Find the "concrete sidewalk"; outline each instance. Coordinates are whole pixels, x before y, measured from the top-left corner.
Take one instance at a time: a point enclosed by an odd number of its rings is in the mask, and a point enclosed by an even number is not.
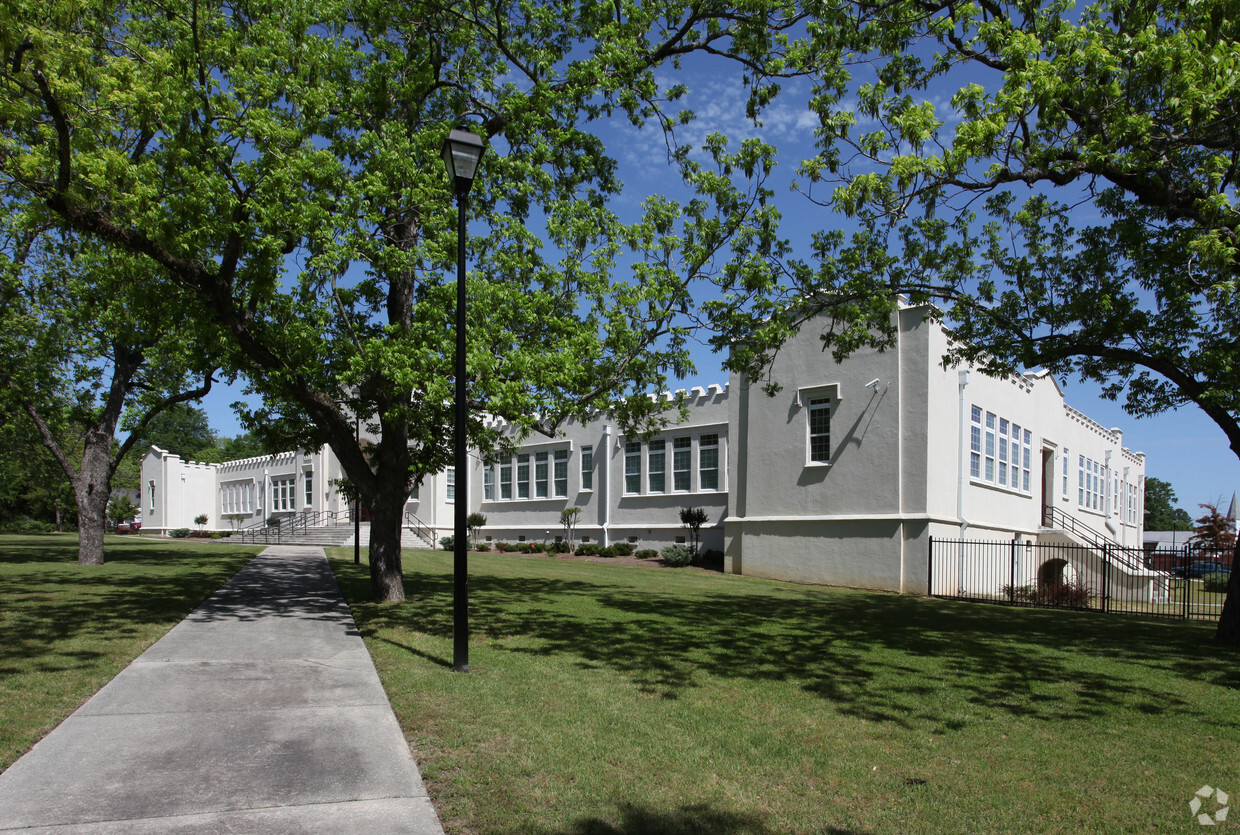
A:
[[[443,833],[376,672],[320,548],[274,547],[265,551],[0,776],[0,831],[99,833]]]

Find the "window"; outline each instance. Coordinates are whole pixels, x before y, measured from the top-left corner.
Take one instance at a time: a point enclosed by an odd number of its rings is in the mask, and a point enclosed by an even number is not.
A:
[[[719,490],[719,449],[718,434],[702,434],[699,440],[699,490]]]
[[[642,446],[641,441],[627,441],[625,445],[625,492],[633,494],[640,493],[642,470],[641,458]]]
[[[295,478],[289,477],[287,478],[273,479],[271,483],[272,492],[271,497],[271,511],[294,511]]]
[[[830,413],[831,409],[830,398],[825,396],[809,398],[808,405],[809,451],[809,461],[817,463],[830,463]]]
[[[593,450],[592,445],[584,445],[581,450],[581,490],[592,490],[593,460]]]
[[[568,489],[568,450],[556,450],[553,454],[553,496],[558,497],[566,497]]]
[[[409,499],[412,501],[419,501],[420,485],[416,483],[412,488]]]
[[[648,454],[647,461],[649,473],[648,478],[648,492],[653,493],[665,493],[666,442],[661,439],[650,441],[648,445]]]
[[[504,500],[508,500],[512,498],[512,461],[511,456],[507,456],[500,462],[500,498]]]
[[[673,489],[678,492],[685,492],[691,490],[691,456],[692,438],[686,436],[673,438]]]
[[[493,467],[488,465],[483,468],[483,500],[490,501],[494,499],[495,477],[495,472]]]
[[[303,485],[304,491],[304,503],[306,508],[312,507],[313,503],[313,474],[308,471],[304,473],[304,481]]]
[[[1067,499],[1069,495],[1069,478],[1070,456],[1068,448],[1064,448],[1062,458],[1062,494],[1064,499]]]
[[[549,494],[548,489],[549,476],[548,455],[546,451],[535,453],[534,457],[535,465],[535,476],[534,480],[535,486],[535,498],[547,498]]]
[[[525,453],[517,455],[517,499],[528,499],[530,496],[530,478],[529,455]]]
[[[155,498],[156,492],[155,481],[151,480],[148,485],[149,505],[150,512],[154,512],[156,508]]]
[[[456,487],[455,480],[455,467],[448,467],[445,472],[446,500],[451,502],[455,500]]]
[[[1098,462],[1081,455],[1078,458],[1078,506],[1085,510],[1104,511],[1104,492],[1106,488],[1107,480],[1102,465]]]
[[[1032,431],[990,412],[984,412],[979,406],[971,406],[969,477],[1009,489],[1029,492],[1031,483],[1032,451]]]
[[[982,446],[982,409],[973,405],[971,413],[970,446],[970,474],[972,478],[980,478],[981,474]]]

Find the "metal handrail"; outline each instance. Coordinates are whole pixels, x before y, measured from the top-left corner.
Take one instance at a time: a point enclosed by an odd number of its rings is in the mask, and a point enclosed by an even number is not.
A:
[[[405,524],[415,533],[425,541],[433,546],[435,545],[435,532],[419,520],[417,516],[410,511],[406,511],[404,518]]]
[[[1091,547],[1100,552],[1105,559],[1131,570],[1140,571],[1148,570],[1144,560],[1145,553],[1143,549],[1133,549],[1119,545],[1100,532],[1082,523],[1053,505],[1046,505],[1044,519],[1050,522],[1049,527],[1057,527],[1073,534],[1085,541]],[[1139,554],[1134,560],[1134,553]]]
[[[337,511],[315,511],[305,510],[295,516],[277,519],[268,519],[240,530],[242,543],[256,543],[261,539],[264,544],[271,544],[273,539],[277,545],[287,538],[295,537],[299,531],[306,534],[311,528],[324,527],[334,527],[341,524]]]

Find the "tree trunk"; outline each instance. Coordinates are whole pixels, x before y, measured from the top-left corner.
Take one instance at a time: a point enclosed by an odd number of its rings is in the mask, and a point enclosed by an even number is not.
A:
[[[102,565],[104,561],[103,540],[106,524],[106,511],[110,495],[109,462],[110,449],[91,443],[89,437],[82,455],[81,468],[73,484],[78,514],[79,546],[78,565]]]
[[[1240,537],[1237,537],[1224,606],[1220,616],[1216,633],[1216,641],[1240,647]]]
[[[403,513],[407,491],[397,489],[384,491],[381,495],[369,497],[367,502],[370,509],[370,541],[368,553],[372,588],[372,599],[378,603],[403,601],[405,596],[401,558],[401,548]]]

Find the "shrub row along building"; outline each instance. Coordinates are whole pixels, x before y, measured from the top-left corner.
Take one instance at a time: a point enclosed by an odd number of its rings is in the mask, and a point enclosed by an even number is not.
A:
[[[1084,529],[1120,546],[1140,547],[1145,457],[1124,448],[1121,430],[1106,428],[1066,404],[1054,379],[1040,372],[1001,380],[967,369],[942,367],[949,337],[917,308],[899,312],[897,344],[886,352],[864,351],[837,365],[808,329],[779,352],[771,371],[784,390],[772,398],[734,375],[729,384],[688,391],[689,418],[649,438],[628,437],[605,417],[567,425],[556,438],[530,438],[510,458],[471,465],[469,506],[487,517],[479,539],[493,542],[553,541],[563,536],[561,511],[580,507],[574,540],[604,544],[625,542],[656,549],[688,537],[679,519],[681,507],[699,507],[708,512],[701,547],[724,552],[725,571],[778,579],[925,594],[929,538],[1033,541],[1074,538]],[[234,530],[311,511],[349,519],[350,505],[335,487],[341,468],[328,448],[215,464],[188,463],[153,446],[143,460],[143,530],[173,530],[206,512],[212,529]],[[450,469],[426,480],[407,502],[409,528],[431,542],[452,533],[455,475]],[[1018,581],[1036,578],[1037,566],[1028,566]]]

